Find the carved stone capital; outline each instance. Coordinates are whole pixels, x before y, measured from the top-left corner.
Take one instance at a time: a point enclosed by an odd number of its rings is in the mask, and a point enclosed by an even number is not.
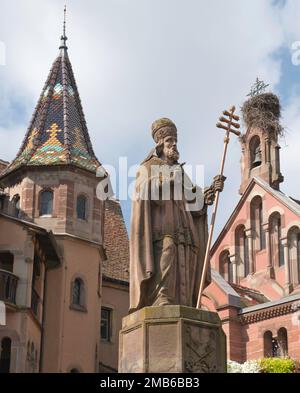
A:
[[[288,247],[289,246],[288,241],[288,237],[283,237],[285,238],[281,238],[280,240],[283,246],[284,247]]]
[[[270,226],[268,221],[267,223],[265,223],[262,225],[263,229],[265,232],[269,232],[270,230]]]
[[[232,254],[228,256],[230,260],[231,263],[233,264],[237,264],[236,258],[237,258],[236,254]]]
[[[245,234],[247,238],[253,238],[253,235],[252,228],[247,228],[249,229],[245,229]]]

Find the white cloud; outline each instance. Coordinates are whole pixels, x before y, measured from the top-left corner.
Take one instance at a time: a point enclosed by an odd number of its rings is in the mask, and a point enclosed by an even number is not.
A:
[[[180,0],[91,0],[83,2],[73,0],[68,3],[67,31],[69,51],[94,147],[99,159],[106,163],[117,162],[119,156],[129,156],[132,163],[141,161],[153,145],[149,130],[151,122],[161,115],[173,118],[179,129],[179,146],[183,162],[206,164],[207,182],[218,172],[223,140],[222,134],[214,126],[223,109],[233,103],[239,107],[257,76],[276,86],[281,77],[281,62],[271,57],[282,45],[291,18],[296,19],[292,9],[285,8],[280,10],[273,6],[271,0],[255,0],[248,2],[237,0],[218,1]],[[0,156],[6,159],[12,159],[17,151],[52,62],[57,54],[62,23],[63,0],[25,0],[1,0],[0,40],[7,44],[7,67],[0,67],[1,99],[7,101],[0,109],[0,118],[7,118],[6,132],[13,136],[13,142],[0,151]],[[237,193],[240,177],[239,161],[240,149],[237,141],[232,141],[229,151],[230,156],[226,166],[227,184],[223,194],[219,222],[219,227],[229,215],[238,197]],[[13,121],[15,100],[10,100],[12,96],[22,98],[26,103],[22,120]]]

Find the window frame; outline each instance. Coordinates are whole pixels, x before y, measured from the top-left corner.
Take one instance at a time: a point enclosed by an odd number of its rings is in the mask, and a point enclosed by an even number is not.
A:
[[[70,308],[77,311],[87,312],[86,301],[86,287],[85,282],[80,276],[76,276],[72,281],[71,285],[70,304]],[[76,282],[80,282],[79,291],[79,302],[74,302],[74,293]]]
[[[102,342],[111,343],[112,341],[112,323],[113,309],[108,307],[104,307],[101,307],[101,320],[100,333],[100,337]],[[107,312],[107,317],[105,320],[107,324],[107,329],[106,327],[107,333],[105,337],[103,337],[102,332],[102,324],[104,321],[102,313],[104,312]]]
[[[44,189],[40,192],[39,197],[39,216],[42,217],[51,217],[53,216],[54,202],[54,191],[51,189]],[[43,195],[45,194],[48,193],[52,195],[52,197],[51,204],[52,202],[51,209],[51,213],[43,213],[42,209],[43,203]],[[49,201],[48,202],[49,204]]]
[[[77,195],[76,202],[76,218],[79,220],[84,221],[88,221],[88,198],[85,194],[81,193]],[[81,198],[84,199],[85,203],[84,204],[84,218],[80,217],[78,213],[79,213],[78,207],[78,203]]]

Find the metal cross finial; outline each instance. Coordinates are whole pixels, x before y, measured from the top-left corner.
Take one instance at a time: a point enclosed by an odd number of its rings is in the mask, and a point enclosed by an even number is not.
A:
[[[238,131],[240,127],[239,120],[239,116],[234,113],[236,109],[234,105],[228,110],[223,111],[223,116],[220,117],[216,127],[226,130],[226,134],[224,140],[224,147],[221,161],[220,174],[221,179],[223,177],[226,155],[231,133],[235,134],[236,136],[240,136],[240,131]],[[210,251],[212,240],[219,200],[220,191],[217,191],[215,195],[214,207],[212,215],[208,238],[207,242],[205,255],[203,265],[197,303],[197,308],[201,307],[201,299],[203,291],[205,287],[206,276],[209,263]]]
[[[66,45],[67,38],[66,33],[66,4],[64,7],[64,14],[63,31],[63,35],[61,37],[61,44],[59,48],[60,49],[68,49]]]
[[[66,4],[64,7],[64,18],[63,31],[63,35],[65,38],[66,34]]]
[[[256,80],[256,81],[252,87],[251,86],[251,90],[249,94],[246,95],[252,97],[253,97],[260,94],[264,92],[265,90],[269,85],[270,84],[266,84],[257,77]]]

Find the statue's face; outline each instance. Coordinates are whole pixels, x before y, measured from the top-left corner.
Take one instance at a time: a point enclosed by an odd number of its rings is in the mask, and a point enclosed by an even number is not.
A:
[[[165,158],[174,163],[176,163],[179,159],[179,153],[177,149],[177,138],[173,136],[168,136],[164,138],[163,150],[163,154]]]

